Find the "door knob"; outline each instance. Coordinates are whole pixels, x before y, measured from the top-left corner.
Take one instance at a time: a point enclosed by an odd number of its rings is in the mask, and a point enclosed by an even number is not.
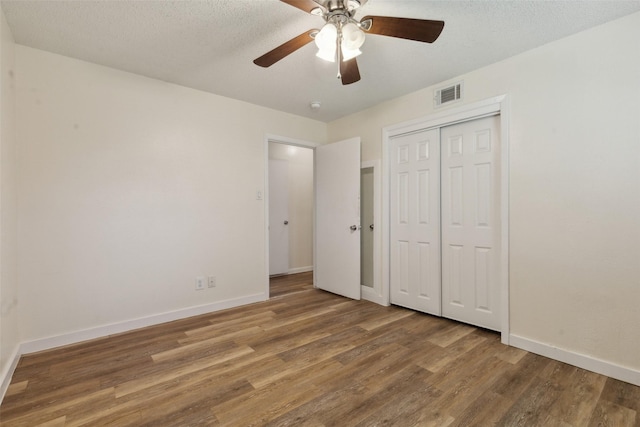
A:
[[[374,230],[374,224],[372,224],[369,226],[370,230]]]
[[[288,225],[289,221],[288,223],[288,220],[285,220],[284,223],[284,225]]]
[[[355,231],[359,228],[355,225],[351,225],[353,226],[350,226],[350,230],[353,231]]]

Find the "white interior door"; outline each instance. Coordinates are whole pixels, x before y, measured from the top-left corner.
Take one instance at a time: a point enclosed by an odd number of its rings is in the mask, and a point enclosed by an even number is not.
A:
[[[360,148],[360,137],[317,147],[315,151],[316,196],[315,207],[315,246],[314,279],[315,287],[354,299],[360,299]]]
[[[391,303],[437,315],[441,314],[440,203],[440,150],[439,129],[432,129],[392,138],[390,152],[390,296]]]
[[[499,285],[500,247],[500,195],[499,190],[500,178],[499,155],[500,151],[499,116],[493,116],[441,128],[442,160],[442,288],[443,295],[442,310],[443,316],[495,330],[500,330],[500,292]]]
[[[289,239],[288,212],[289,208],[288,193],[288,163],[286,160],[274,159],[269,159],[269,275],[287,274],[289,269]]]

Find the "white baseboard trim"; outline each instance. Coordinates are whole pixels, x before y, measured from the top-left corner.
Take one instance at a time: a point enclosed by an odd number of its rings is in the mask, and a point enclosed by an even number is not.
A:
[[[268,300],[268,295],[262,293],[231,299],[154,315],[93,328],[25,342],[20,345],[20,354],[27,354],[98,338],[168,322],[240,306],[262,301]]]
[[[13,374],[16,368],[19,361],[21,355],[20,351],[20,347],[18,344],[14,349],[13,353],[11,354],[10,361],[5,368],[1,374],[0,381],[0,403],[2,402],[10,384]]]
[[[512,334],[509,334],[509,345],[534,353],[606,376],[639,386],[640,386],[640,371],[589,356],[564,349]]]
[[[313,266],[304,266],[306,267],[301,267],[291,268],[288,270],[288,274],[294,274],[306,272],[313,271]]]

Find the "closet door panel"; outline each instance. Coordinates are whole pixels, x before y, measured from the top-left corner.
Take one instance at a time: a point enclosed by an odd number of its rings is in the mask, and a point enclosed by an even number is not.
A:
[[[437,315],[441,315],[440,204],[440,146],[439,129],[408,134],[396,137],[391,141],[390,184],[390,289],[391,303]]]
[[[495,330],[500,330],[499,247],[500,243],[499,156],[499,116],[493,116],[441,128],[442,174],[442,316]]]

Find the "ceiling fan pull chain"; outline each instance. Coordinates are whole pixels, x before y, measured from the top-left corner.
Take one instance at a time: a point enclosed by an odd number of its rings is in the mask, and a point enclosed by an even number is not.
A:
[[[337,62],[338,68],[337,79],[341,80],[342,78],[341,70],[342,56],[341,44],[342,40],[342,25],[339,25],[338,30],[338,36],[336,37],[337,51]]]

